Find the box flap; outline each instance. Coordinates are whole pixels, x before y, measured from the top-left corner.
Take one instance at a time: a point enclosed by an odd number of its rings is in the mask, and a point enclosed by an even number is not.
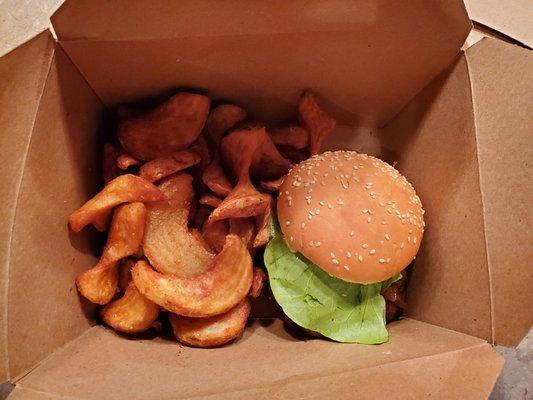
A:
[[[0,220],[5,221],[0,227],[0,382],[4,381],[9,375],[7,344],[7,304],[10,249],[12,241],[12,227],[15,215],[16,203],[21,183],[23,166],[27,155],[29,142],[42,90],[49,70],[53,52],[53,39],[49,31],[45,31],[0,59],[0,125],[2,129],[0,136],[0,149],[2,149],[2,185],[0,185]]]
[[[480,181],[484,214],[485,239],[491,283],[494,342],[498,344],[515,346],[533,325],[533,297],[531,293],[533,282],[531,231],[533,224],[533,215],[530,210],[533,197],[533,148],[532,144],[533,120],[531,109],[533,102],[533,52],[488,37],[467,50],[466,55],[472,87]]]
[[[495,30],[529,47],[533,47],[533,24],[530,22],[533,21],[533,7],[530,0],[514,0],[511,2],[506,2],[499,0],[465,0],[465,4],[471,19],[487,27]]]
[[[102,105],[60,47],[54,48],[53,41],[48,33],[19,49],[15,50],[14,55],[27,46],[34,50],[8,69],[23,74],[25,79],[32,80],[16,90],[12,79],[1,80],[14,87],[2,97],[2,128],[6,127],[1,144],[8,161],[4,160],[6,184],[0,189],[13,191],[6,200],[7,208],[2,208],[2,212],[10,212],[6,215],[8,234],[0,242],[8,247],[2,261],[5,289],[2,317],[6,319],[5,331],[7,352],[9,356],[6,376],[11,378],[23,373],[56,349],[76,337],[91,325],[88,319],[92,307],[80,300],[75,287],[74,278],[78,272],[95,264],[95,234],[88,232],[70,237],[66,222],[68,214],[95,192],[99,182],[98,157],[101,137],[95,135],[101,122]],[[45,66],[31,68],[32,63],[44,64],[42,53],[45,48],[47,56]],[[11,121],[14,116],[25,123],[18,125]],[[2,62],[9,63],[11,54]]]
[[[294,398],[313,393],[319,398],[354,398],[355,394],[373,399],[379,393],[402,397],[402,393],[415,397],[434,395],[451,398],[460,392],[462,398],[482,398],[488,396],[502,365],[501,357],[482,340],[412,320],[401,321],[390,326],[391,340],[387,344],[376,346],[337,344],[322,340],[299,341],[288,334],[279,320],[256,322],[245,332],[244,337],[232,345],[216,349],[197,349],[182,347],[173,341],[160,338],[140,340],[127,340],[102,327],[95,327],[64,349],[58,352],[17,383],[17,387],[60,396],[88,399],[159,399],[163,398],[196,399]]]
[[[51,19],[63,47],[102,100],[108,105],[135,100],[183,86],[209,90],[212,97],[242,102],[256,119],[280,121],[293,116],[295,103],[302,90],[309,87],[332,101],[330,105],[340,120],[349,124],[380,125],[393,115],[441,70],[445,67],[458,52],[471,26],[462,1],[430,2],[419,0],[401,4],[382,0],[324,2],[320,0],[282,2],[210,1],[197,2],[192,0],[176,2],[156,1],[106,1],[72,0],[66,2]]]

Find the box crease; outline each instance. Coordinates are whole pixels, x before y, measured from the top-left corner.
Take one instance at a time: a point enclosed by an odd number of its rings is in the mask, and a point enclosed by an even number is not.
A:
[[[481,171],[479,167],[480,163],[479,155],[480,151],[477,135],[476,102],[474,97],[473,83],[471,79],[469,57],[466,51],[464,54],[468,75],[468,80],[470,91],[470,96],[472,104],[472,117],[474,132],[474,137],[476,145],[476,152],[477,172],[480,196],[481,208],[481,213],[483,224],[483,238],[485,254],[485,258],[487,263],[487,271],[489,287],[490,314],[491,334],[491,343],[494,344],[496,339],[495,334],[494,308],[493,287],[490,254],[488,250],[487,235],[486,237],[487,227],[485,215],[486,214],[482,181]],[[487,39],[483,38],[480,42],[476,43],[474,46],[479,45]]]

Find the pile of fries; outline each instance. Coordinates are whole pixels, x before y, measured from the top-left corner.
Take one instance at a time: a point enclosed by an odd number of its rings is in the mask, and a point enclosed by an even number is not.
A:
[[[245,110],[237,105],[223,104],[210,109],[210,99],[202,95],[181,92],[147,113],[121,106],[117,113],[118,123],[115,144],[106,143],[103,153],[104,188],[69,217],[69,226],[76,233],[91,223],[98,231],[108,231],[106,244],[98,264],[78,275],[76,282],[79,292],[91,302],[101,305],[100,315],[105,324],[120,332],[135,333],[150,329],[160,317],[160,313],[168,313],[171,327],[178,341],[186,345],[201,347],[219,346],[239,337],[245,328],[251,309],[250,298],[259,297],[266,277],[263,267],[253,266],[254,254],[269,242],[276,191],[293,164],[319,152],[323,140],[334,128],[336,122],[320,108],[313,93],[303,93],[298,106],[299,125],[270,128],[250,123]]]

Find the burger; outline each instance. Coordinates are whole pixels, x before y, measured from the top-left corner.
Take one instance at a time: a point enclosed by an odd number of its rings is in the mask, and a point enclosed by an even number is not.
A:
[[[419,249],[425,226],[422,204],[413,187],[394,167],[377,158],[352,151],[336,151],[316,155],[295,166],[286,176],[280,188],[277,204],[277,220],[272,239],[265,249],[264,258],[273,294],[287,316],[299,326],[337,341],[376,344],[389,340],[386,328],[384,291],[402,277],[402,272],[414,259]]]

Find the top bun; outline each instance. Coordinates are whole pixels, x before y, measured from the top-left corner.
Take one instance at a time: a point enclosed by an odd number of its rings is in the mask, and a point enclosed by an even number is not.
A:
[[[380,159],[352,151],[325,152],[309,158],[292,169],[281,186],[277,206],[280,227],[291,250],[299,252],[331,275],[346,281],[358,283],[376,283],[392,277],[404,269],[414,258],[419,248],[424,229],[422,205],[412,185],[394,168]]]

